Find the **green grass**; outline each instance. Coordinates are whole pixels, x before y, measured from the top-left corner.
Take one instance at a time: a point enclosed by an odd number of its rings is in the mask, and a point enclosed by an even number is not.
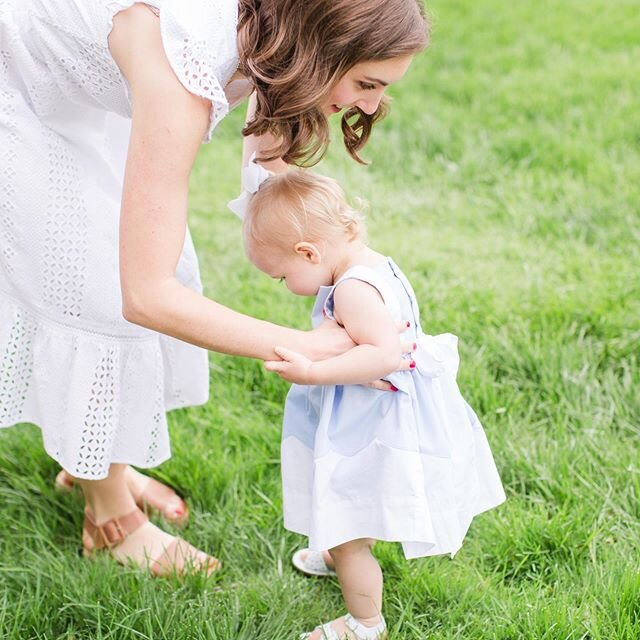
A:
[[[349,192],[373,202],[369,225],[372,245],[394,256],[415,284],[426,331],[458,333],[461,340],[461,388],[483,420],[509,499],[503,506],[477,519],[456,559],[435,558],[406,562],[397,546],[383,543],[376,548],[386,576],[385,611],[393,639],[552,640],[629,640],[640,638],[640,436],[639,422],[640,260],[640,26],[636,1],[567,0],[559,3],[433,0],[435,31],[432,48],[415,62],[406,80],[390,91],[395,99],[391,117],[377,130],[365,155],[373,161],[367,169],[350,162],[336,144],[320,169],[339,178]],[[342,610],[337,584],[295,575],[288,558],[303,540],[281,528],[278,433],[287,384],[263,372],[260,363],[212,354],[211,402],[206,406],[170,414],[174,457],[154,474],[175,483],[188,497],[194,513],[185,538],[223,558],[225,572],[212,584],[155,580],[102,559],[90,563],[78,557],[81,501],[51,489],[57,466],[41,451],[39,431],[30,426],[0,431],[0,637],[15,639],[290,639]],[[237,193],[242,114],[238,110],[221,124],[213,144],[203,149],[193,178],[191,221],[208,295],[245,313],[307,328],[310,301],[296,298],[252,268],[243,257],[238,222],[224,204]]]

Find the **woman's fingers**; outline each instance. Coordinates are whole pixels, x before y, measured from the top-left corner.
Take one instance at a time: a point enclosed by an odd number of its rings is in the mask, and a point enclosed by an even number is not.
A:
[[[322,360],[343,354],[356,345],[352,340],[347,332],[334,321],[326,318],[320,325],[309,333],[311,339],[306,342],[304,353],[313,360]]]
[[[417,348],[417,343],[415,342],[401,341],[401,349],[403,354],[409,354],[416,350]]]
[[[386,380],[381,379],[363,385],[377,390],[397,392],[398,390],[395,386]],[[400,343],[402,354],[412,354],[417,348],[417,342],[401,341]],[[411,358],[402,358],[400,365],[398,367],[397,371],[413,370],[416,366],[415,361]],[[411,327],[411,322],[403,320],[396,322],[396,330],[401,334]]]
[[[396,387],[387,381],[382,379],[365,384],[364,386],[383,391],[392,391],[394,392],[399,390]]]
[[[403,358],[400,364],[397,369],[397,371],[401,371],[412,370],[416,367],[416,364],[413,358]]]
[[[401,340],[401,349],[403,354],[407,354],[412,352],[417,349],[417,344],[414,342],[410,342],[406,340]],[[401,320],[401,321],[396,322],[396,328],[399,334],[404,332],[412,326],[410,321]]]
[[[396,322],[396,328],[398,332],[398,333],[402,333],[408,329],[411,325],[412,324],[408,321],[404,320],[400,320]]]
[[[398,389],[392,384],[386,380],[381,379],[365,384],[365,386],[383,391],[398,391]],[[403,358],[396,371],[415,370],[416,364],[413,358]],[[409,353],[414,349],[408,349]]]
[[[383,391],[399,391],[396,387],[388,381],[382,379],[368,383],[365,386]],[[402,358],[401,362],[397,369],[397,371],[415,370],[416,364],[412,357],[410,358]],[[413,342],[401,341],[401,349],[403,354],[412,354],[417,348],[417,343]],[[401,321],[396,325],[400,334],[410,326],[408,322]]]

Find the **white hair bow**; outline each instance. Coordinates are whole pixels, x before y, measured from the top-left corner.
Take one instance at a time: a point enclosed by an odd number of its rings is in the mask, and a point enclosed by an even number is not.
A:
[[[251,157],[247,166],[242,169],[241,176],[241,185],[243,190],[241,195],[228,203],[229,209],[237,215],[240,219],[244,219],[251,198],[258,190],[261,184],[273,174],[265,169],[255,161],[255,152]]]

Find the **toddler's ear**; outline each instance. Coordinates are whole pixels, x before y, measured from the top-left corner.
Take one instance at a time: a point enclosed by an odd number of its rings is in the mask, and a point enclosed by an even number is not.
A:
[[[319,264],[322,259],[320,252],[314,243],[306,242],[306,241],[302,241],[297,243],[294,247],[295,252],[306,260],[314,264]]]

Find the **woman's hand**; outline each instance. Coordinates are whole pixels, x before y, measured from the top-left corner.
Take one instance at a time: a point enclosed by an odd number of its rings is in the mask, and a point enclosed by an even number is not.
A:
[[[303,352],[308,358],[314,361],[327,359],[343,353],[356,346],[356,344],[351,338],[345,329],[333,320],[327,318],[316,328],[305,333],[309,336],[309,340]],[[410,353],[416,348],[414,343],[401,341],[401,346],[402,354]],[[396,325],[397,332],[401,334],[409,328],[410,324],[404,321],[399,321]],[[400,369],[409,368],[409,363],[407,366]]]
[[[345,329],[339,325],[336,321],[327,318],[316,328],[307,332],[309,338],[308,343],[308,348],[304,353],[311,361],[324,360],[342,354],[356,346],[356,344],[351,338]]]
[[[384,391],[397,391],[397,388],[385,379],[379,379],[365,384],[365,386]],[[400,345],[401,347],[402,355],[410,354],[417,348],[417,344],[413,342],[401,341]],[[398,371],[412,370],[415,364],[412,358],[402,358],[400,365],[397,370]],[[400,334],[407,330],[411,325],[407,322],[401,321],[396,324],[396,329]]]

